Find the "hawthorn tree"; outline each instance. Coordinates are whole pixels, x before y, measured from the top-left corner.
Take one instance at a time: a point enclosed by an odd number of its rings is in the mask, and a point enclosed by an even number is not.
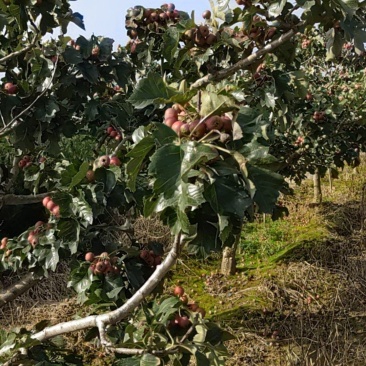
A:
[[[0,306],[9,302],[56,268],[59,261],[67,261],[72,270],[69,285],[76,291],[80,304],[95,305],[94,312],[84,318],[51,325],[46,320],[35,326],[34,331],[0,332],[0,356],[8,365],[23,359],[71,364],[83,363],[79,356],[59,349],[64,333],[88,329],[86,340],[99,338],[100,344],[115,355],[120,365],[159,365],[171,361],[176,365],[188,365],[192,357],[201,365],[223,365],[227,354],[223,343],[230,335],[205,318],[205,311],[186,296],[183,289],[175,288],[175,294],[150,296],[171,269],[184,248],[193,254],[207,256],[213,251],[231,248],[230,271],[235,270],[234,256],[243,223],[252,218],[255,210],[279,216],[285,209],[275,206],[279,193],[287,191],[282,174],[301,179],[306,171],[343,164],[350,149],[363,148],[363,102],[353,96],[340,100],[335,88],[344,88],[346,80],[333,76],[342,67],[352,74],[351,79],[362,83],[365,31],[363,6],[349,0],[297,2],[238,1],[239,7],[232,9],[224,2],[215,5],[198,20],[170,4],[154,9],[137,6],[127,11],[125,24],[130,40],[126,46],[113,49],[113,40],[106,37],[79,38],[75,41],[66,35],[69,21],[83,27],[83,16],[72,12],[68,0],[1,0],[0,5],[0,64],[3,86],[0,95],[0,147],[0,209],[1,226],[0,269],[3,275],[13,272],[27,273],[21,281],[0,293]],[[173,240],[169,249],[155,243],[140,244],[134,237],[133,219],[140,214],[147,216],[156,215],[170,228]],[[111,230],[126,233],[130,243],[101,242],[102,235]],[[58,37],[45,41],[43,36],[61,27],[61,33]],[[125,218],[122,224],[115,220],[116,214]]]

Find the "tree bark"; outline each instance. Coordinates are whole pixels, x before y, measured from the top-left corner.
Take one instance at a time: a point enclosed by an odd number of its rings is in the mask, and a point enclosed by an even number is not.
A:
[[[17,297],[24,293],[28,290],[40,280],[40,278],[38,278],[34,277],[33,273],[29,273],[26,275],[17,282],[12,285],[8,288],[4,290],[0,293],[0,308],[4,306],[8,303],[12,301]]]
[[[106,338],[105,331],[107,325],[113,324],[117,323],[126,317],[145,300],[148,295],[152,292],[173,266],[175,264],[178,257],[181,245],[181,236],[179,233],[175,238],[172,248],[161,265],[157,266],[155,271],[145,283],[131,298],[127,300],[125,304],[116,310],[103,314],[90,316],[83,318],[62,323],[46,328],[31,337],[42,342],[58,335],[86,329],[92,327],[98,327],[100,335],[101,343],[104,345],[110,345]]]
[[[320,177],[319,168],[316,168],[315,171],[313,178],[314,186],[314,203],[321,204],[322,202],[322,197],[321,182]]]
[[[51,195],[54,192],[48,192],[46,193],[34,195],[23,195],[9,194],[0,196],[0,208],[3,206],[12,205],[16,205],[31,204],[40,202],[47,196]]]

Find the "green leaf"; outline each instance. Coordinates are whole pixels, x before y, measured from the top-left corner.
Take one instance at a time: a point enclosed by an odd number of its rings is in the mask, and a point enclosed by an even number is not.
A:
[[[266,213],[272,213],[280,191],[283,185],[284,181],[283,177],[280,174],[267,170],[252,166],[249,163],[247,166],[248,173],[250,180],[255,184],[256,192],[253,199],[258,205],[261,212]]]
[[[95,171],[95,180],[96,182],[100,182],[103,184],[104,190],[105,193],[108,194],[112,191],[115,186],[117,181],[116,178],[115,174],[110,170],[103,168],[97,168]]]
[[[325,37],[326,39],[326,48],[327,50],[326,61],[329,61],[339,57],[340,56],[342,51],[342,47],[344,43],[344,40],[341,34],[334,29],[336,28],[330,28],[326,33]]]
[[[70,184],[69,187],[71,189],[77,185],[84,179],[85,179],[86,174],[89,169],[89,163],[87,162],[83,162],[80,167],[78,173],[74,175]]]
[[[58,221],[57,228],[59,237],[65,242],[78,242],[79,240],[80,230],[80,226],[77,220],[70,218],[62,218]]]
[[[142,356],[140,364],[142,366],[156,366],[161,365],[161,359],[151,354],[147,353],[146,353]]]
[[[205,190],[204,195],[206,199],[210,204],[213,210],[220,215],[232,215],[243,218],[247,209],[252,205],[252,201],[244,186],[240,185],[230,176],[224,177],[215,177],[215,181]]]
[[[282,12],[287,2],[287,0],[282,0],[278,2],[271,3],[268,8],[268,13],[270,17],[278,17]]]
[[[210,366],[211,364],[209,359],[202,353],[198,351],[195,354],[195,358],[197,363],[195,364],[202,366]]]
[[[133,148],[126,156],[132,159],[126,164],[126,170],[128,177],[127,185],[130,190],[134,192],[136,189],[136,181],[137,177],[145,158],[153,148],[155,144],[153,137],[147,136],[138,142]]]
[[[197,334],[194,336],[193,341],[199,343],[204,343],[206,339],[207,331],[206,327],[200,324],[196,326],[195,329],[197,333]]]
[[[55,271],[58,263],[59,263],[59,259],[58,248],[56,248],[53,244],[48,254],[45,259],[45,267],[46,269],[50,269],[53,271]]]
[[[232,99],[224,95],[220,95],[215,92],[203,91],[201,93],[201,107],[200,114],[204,116],[211,115],[219,115],[223,113],[228,111],[232,111],[236,106]]]
[[[73,47],[67,47],[63,55],[64,58],[66,63],[71,64],[78,64],[82,62],[83,62],[82,56],[81,55],[79,51],[78,51]]]
[[[168,144],[163,146],[154,153],[151,158],[151,163],[149,167],[149,174],[155,177],[154,186],[154,192],[157,194],[164,193],[164,197],[168,198],[173,196],[177,188],[180,184],[181,178],[181,163],[184,153],[178,145],[172,144]]]

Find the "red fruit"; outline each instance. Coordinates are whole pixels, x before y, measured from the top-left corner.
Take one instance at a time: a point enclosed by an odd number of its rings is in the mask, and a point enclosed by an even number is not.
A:
[[[150,257],[149,251],[145,250],[141,250],[140,253],[140,258],[145,261],[149,261],[148,260]]]
[[[22,159],[23,160],[26,162],[30,162],[31,160],[30,156],[28,155],[24,155]]]
[[[199,307],[197,303],[191,303],[187,305],[189,306],[188,307],[191,311],[196,312]]]
[[[8,242],[8,238],[7,237],[3,237],[1,241],[0,249],[3,250],[5,250]]]
[[[171,127],[174,132],[180,137],[182,135],[181,132],[181,127],[186,123],[182,121],[177,121],[173,123],[172,127]]]
[[[117,134],[115,138],[116,141],[121,141],[122,137],[120,134]]]
[[[95,172],[92,170],[88,170],[86,174],[86,179],[90,182],[94,182],[95,180]]]
[[[205,122],[207,130],[209,131],[214,130],[221,130],[223,123],[222,119],[218,116],[212,116],[208,118],[207,118]]]
[[[179,286],[176,286],[174,289],[174,295],[178,296],[180,297],[184,295],[184,291],[183,287]]]
[[[175,9],[175,4],[171,3],[167,4],[167,10],[170,11],[174,11]]]
[[[181,136],[188,136],[190,132],[190,127],[188,123],[185,123],[181,126],[180,131]]]
[[[196,312],[200,313],[202,316],[204,318],[206,314],[206,311],[202,308],[198,307],[196,310]]]
[[[166,118],[170,118],[174,117],[176,121],[178,117],[178,111],[174,108],[169,108],[165,110],[164,116],[165,120]]]
[[[121,165],[121,163],[120,159],[116,156],[112,156],[110,159],[110,165],[119,166]]]
[[[162,260],[161,256],[156,256],[154,259],[154,265],[156,266],[161,264]]]
[[[198,27],[199,32],[205,39],[209,34],[210,32],[208,26],[204,25],[202,25]]]
[[[117,136],[118,132],[114,130],[110,132],[109,135],[110,137],[115,138]]]
[[[169,17],[167,13],[163,12],[164,13],[160,13],[159,16],[160,20],[163,21],[167,21],[165,20],[169,19]]]
[[[188,317],[186,316],[180,316],[182,317],[177,317],[177,319],[176,320],[178,325],[182,328],[186,328],[190,325],[190,321]]]
[[[174,123],[177,122],[178,118],[172,117],[167,117],[169,118],[165,118],[164,123],[166,125],[171,128]]]
[[[116,130],[111,126],[109,126],[106,131],[109,136],[111,132]]]
[[[202,15],[203,18],[208,20],[209,19],[211,18],[211,11],[209,10],[207,10],[203,12]]]
[[[110,163],[110,159],[108,155],[103,155],[105,156],[101,156],[99,159],[100,166],[107,167],[109,167]]]
[[[46,196],[42,201],[43,206],[46,207],[49,202],[51,201],[51,197],[50,196]]]
[[[232,121],[230,117],[226,115],[225,115],[221,117],[222,125],[223,123],[222,129],[227,133],[231,133],[232,131]]]
[[[5,254],[6,257],[10,256],[12,254],[12,250],[7,250]]]
[[[44,222],[42,221],[37,221],[35,225],[35,228],[38,228],[44,225]]]
[[[6,84],[5,82],[4,89],[8,94],[12,95],[17,93],[18,89],[18,87],[11,82],[7,82]]]
[[[212,45],[217,42],[217,38],[216,35],[215,35],[211,33],[212,34],[209,34],[206,38],[206,44],[208,45]]]
[[[35,247],[38,244],[39,240],[38,242],[38,237],[35,235],[29,235],[28,238],[28,242],[33,246],[31,247]]]
[[[18,163],[19,168],[23,168],[26,167],[27,163],[26,161],[22,160],[21,159]]]
[[[51,200],[53,199],[49,200],[46,206],[46,208],[50,211],[51,211],[57,206],[56,203],[55,203]]]
[[[95,269],[95,273],[98,274],[104,273],[104,272],[106,269],[107,268],[105,263],[102,261],[101,261],[97,263]]]
[[[154,12],[152,13],[151,14],[149,19],[151,22],[155,22],[159,20],[159,16],[158,13]]]
[[[52,214],[57,217],[60,216],[60,209],[59,205],[56,205],[51,211]]]
[[[39,159],[39,163],[43,163],[46,162],[46,157],[40,157]]]
[[[85,254],[85,261],[92,262],[93,262],[95,257],[94,253],[90,252],[89,252]]]
[[[95,264],[91,264],[89,268],[92,273],[95,274],[95,270],[96,266]]]
[[[190,123],[190,130],[191,136],[195,138],[196,139],[200,139],[206,134],[207,130],[205,122],[199,123],[199,120],[194,120],[194,121]]]

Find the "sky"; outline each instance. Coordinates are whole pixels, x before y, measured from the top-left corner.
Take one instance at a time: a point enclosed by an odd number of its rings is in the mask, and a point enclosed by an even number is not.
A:
[[[136,5],[140,5],[145,7],[158,8],[163,4],[167,2],[174,2],[177,10],[186,11],[189,15],[194,10],[196,23],[203,21],[201,14],[205,10],[210,8],[209,0],[178,0],[174,1],[170,0],[152,0],[148,1],[130,0],[106,0],[102,1],[88,0],[79,0],[75,1],[70,1],[71,7],[74,12],[78,12],[84,16],[84,21],[86,30],[84,31],[72,23],[69,25],[67,34],[75,39],[81,35],[89,39],[91,35],[108,37],[114,39],[114,49],[120,44],[123,46],[126,45],[128,38],[126,34],[125,24],[125,17],[127,9]]]

